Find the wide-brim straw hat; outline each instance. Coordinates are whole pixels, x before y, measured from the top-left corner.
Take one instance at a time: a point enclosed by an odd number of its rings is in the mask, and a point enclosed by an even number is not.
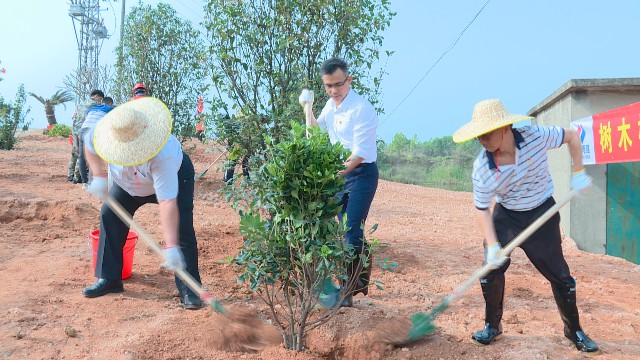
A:
[[[467,141],[502,127],[521,121],[534,119],[533,117],[510,113],[499,99],[488,99],[475,104],[472,116],[472,120],[468,123],[464,125],[453,134],[453,141],[458,143]]]
[[[110,111],[97,123],[93,139],[95,150],[100,157],[111,164],[126,166],[133,166],[141,164],[153,158],[162,148],[169,138],[172,128],[172,119],[170,111],[164,103],[158,99],[150,97],[144,97],[123,104]]]

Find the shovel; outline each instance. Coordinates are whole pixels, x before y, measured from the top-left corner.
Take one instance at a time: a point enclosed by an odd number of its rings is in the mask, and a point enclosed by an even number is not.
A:
[[[215,322],[211,333],[217,337],[210,340],[211,345],[221,350],[230,351],[257,352],[267,346],[271,346],[279,343],[281,339],[272,326],[262,321],[252,311],[239,311],[229,312],[225,310],[220,302],[207,293],[189,273],[182,269],[175,269],[173,273],[201,298],[203,302],[208,303],[215,312],[222,316],[214,317]],[[148,232],[133,220],[130,214],[124,210],[118,202],[109,195],[104,201],[117,215],[121,220],[134,230],[150,249],[164,259],[164,252]]]
[[[151,250],[164,259],[164,254],[161,248],[147,231],[134,221],[130,214],[126,212],[118,202],[110,196],[106,198],[105,203],[115,212],[118,217],[139,235],[139,236]],[[179,268],[174,270],[176,276],[181,280],[206,303],[207,303],[218,313],[224,314],[225,312],[220,302],[204,291],[204,290],[189,273],[182,269]]]
[[[465,293],[471,286],[484,277],[491,271],[499,267],[493,264],[485,264],[472,275],[467,281],[460,285],[450,294],[441,303],[428,313],[419,312],[410,317],[410,324],[405,321],[397,322],[381,327],[376,336],[382,342],[395,345],[404,345],[418,340],[434,332],[436,327],[433,323],[434,318],[444,311],[453,302]],[[550,208],[524,230],[496,255],[499,258],[504,256],[508,257],[513,250],[524,242],[553,216],[566,204],[577,195],[578,190],[572,190],[567,196]]]
[[[196,180],[204,176],[209,170],[222,156],[223,155],[227,153],[227,151],[225,150],[201,173],[194,176],[194,180]]]

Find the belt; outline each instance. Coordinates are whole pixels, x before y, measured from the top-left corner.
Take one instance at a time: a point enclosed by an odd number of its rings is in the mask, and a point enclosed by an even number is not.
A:
[[[356,168],[372,166],[372,165],[376,165],[376,162],[372,162],[370,163],[360,163],[360,164],[356,166]]]

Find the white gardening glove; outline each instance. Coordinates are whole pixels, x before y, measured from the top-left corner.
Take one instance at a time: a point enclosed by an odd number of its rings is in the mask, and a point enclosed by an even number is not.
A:
[[[178,268],[184,270],[186,266],[184,258],[181,250],[179,246],[174,246],[170,247],[166,247],[164,250],[164,254],[165,262],[161,265],[168,269],[174,271]]]
[[[314,100],[314,92],[307,89],[303,89],[299,97],[299,102],[302,107],[305,107],[307,103],[313,104]]]
[[[487,264],[491,264],[496,267],[500,267],[508,258],[507,256],[498,256],[502,249],[500,244],[497,242],[485,248],[485,261]]]
[[[571,182],[571,189],[577,190],[579,194],[580,193],[584,192],[587,188],[591,186],[592,180],[590,176],[586,173],[585,169],[583,169],[572,173]]]
[[[108,193],[108,182],[106,177],[95,177],[95,175],[87,187],[87,191],[101,200],[103,200],[107,197]]]

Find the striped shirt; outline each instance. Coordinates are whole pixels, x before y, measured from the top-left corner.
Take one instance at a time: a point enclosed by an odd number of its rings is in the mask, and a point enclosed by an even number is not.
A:
[[[515,164],[497,166],[490,151],[482,150],[475,161],[472,176],[474,188],[474,201],[476,208],[483,210],[489,208],[494,197],[496,201],[509,210],[518,211],[528,211],[536,208],[552,196],[554,189],[552,179],[548,167],[547,150],[560,147],[564,138],[564,128],[555,126],[527,126],[512,129],[516,145]]]

